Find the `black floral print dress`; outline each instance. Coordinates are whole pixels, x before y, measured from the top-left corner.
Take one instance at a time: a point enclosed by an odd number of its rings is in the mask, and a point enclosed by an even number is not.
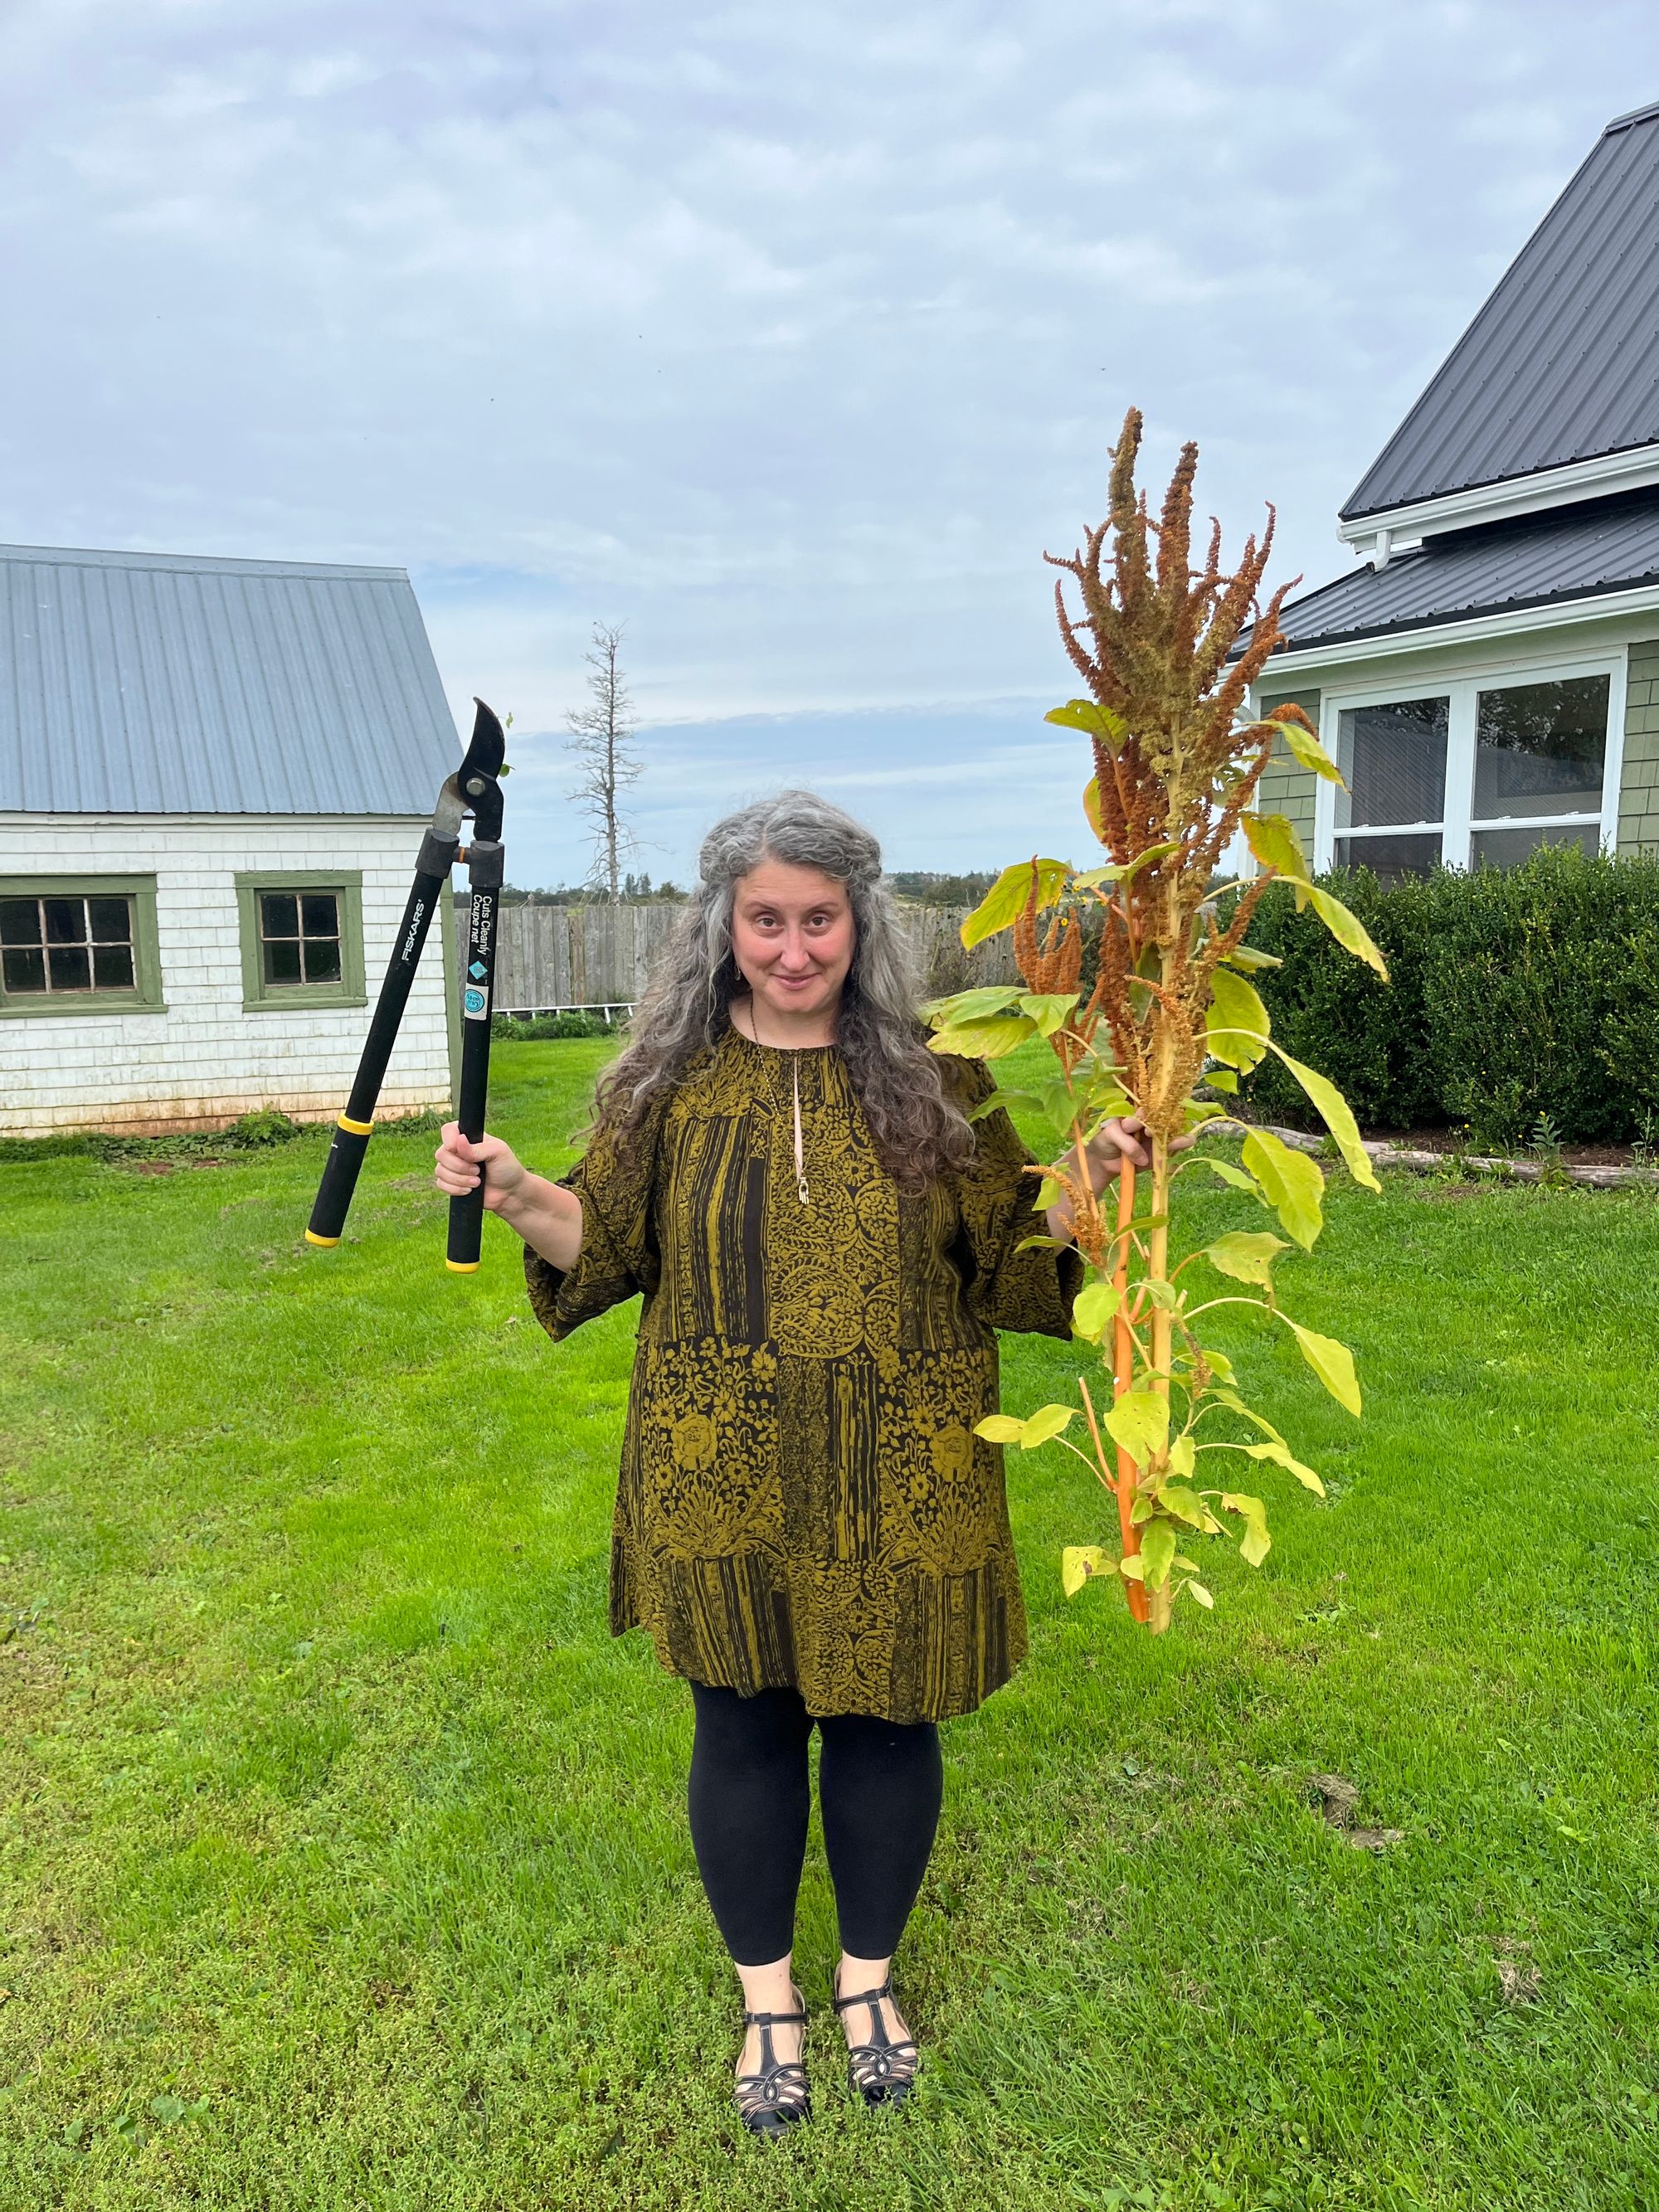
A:
[[[672,1673],[748,1693],[769,1685],[796,1685],[811,1712],[937,1720],[969,1712],[1010,1676],[1027,1650],[1024,1612],[1008,1522],[1001,1449],[973,1435],[974,1424],[998,1407],[998,1328],[1066,1337],[1084,1263],[1074,1249],[1016,1250],[1023,1237],[1046,1232],[1027,1149],[1002,1109],[977,1121],[974,1163],[917,1195],[902,1191],[879,1162],[839,1047],[763,1047],[729,1027],[623,1144],[600,1135],[562,1182],[580,1194],[585,1230],[578,1262],[567,1273],[526,1249],[531,1304],[555,1342],[611,1305],[643,1293],[613,1528],[610,1600],[612,1633],[642,1626]],[[963,1109],[993,1088],[983,1063],[945,1057],[940,1066]],[[793,1085],[798,1075],[808,1204],[800,1202],[793,1158]]]

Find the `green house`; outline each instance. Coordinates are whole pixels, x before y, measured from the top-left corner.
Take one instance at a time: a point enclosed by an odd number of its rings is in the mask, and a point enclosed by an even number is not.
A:
[[[1363,564],[1285,606],[1285,639],[1255,692],[1258,713],[1289,699],[1306,708],[1344,772],[1346,792],[1276,757],[1263,783],[1263,802],[1295,819],[1318,867],[1364,864],[1387,882],[1435,866],[1511,865],[1543,842],[1620,852],[1659,852],[1659,103],[1612,121],[1340,511],[1339,530]]]

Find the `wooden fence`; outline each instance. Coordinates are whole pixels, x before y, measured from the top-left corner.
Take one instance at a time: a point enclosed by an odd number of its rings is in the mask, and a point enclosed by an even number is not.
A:
[[[578,1008],[630,1009],[642,996],[649,972],[683,909],[678,902],[597,902],[582,906],[515,905],[500,908],[495,994],[496,1011],[523,1015]],[[957,933],[967,909],[906,906],[899,909],[930,996],[982,984],[1018,981],[1007,934],[964,953]],[[465,966],[466,906],[463,896],[455,907],[459,964]]]

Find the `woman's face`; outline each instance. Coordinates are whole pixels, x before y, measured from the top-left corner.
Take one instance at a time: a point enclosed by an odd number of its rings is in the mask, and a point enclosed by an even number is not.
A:
[[[843,884],[811,868],[767,860],[737,881],[731,932],[737,963],[758,1005],[787,1020],[835,1012],[852,962],[856,938],[850,898]]]

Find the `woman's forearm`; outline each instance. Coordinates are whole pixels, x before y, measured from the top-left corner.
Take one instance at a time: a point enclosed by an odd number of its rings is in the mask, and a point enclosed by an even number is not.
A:
[[[583,1222],[580,1200],[574,1190],[527,1172],[521,1182],[502,1198],[495,1210],[532,1249],[555,1267],[566,1272],[574,1266],[582,1244]]]

